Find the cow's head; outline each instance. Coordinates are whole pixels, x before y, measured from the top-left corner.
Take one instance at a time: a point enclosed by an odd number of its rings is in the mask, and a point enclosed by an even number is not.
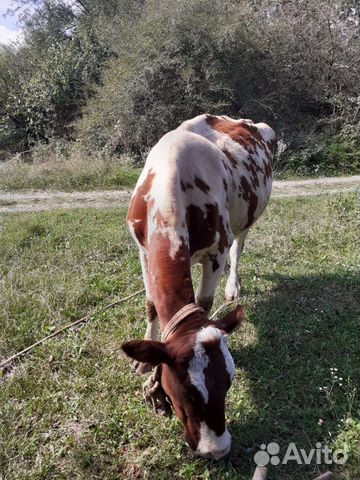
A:
[[[139,361],[146,362],[156,365],[162,364],[161,372],[161,380],[162,386],[170,400],[176,414],[184,425],[186,441],[197,454],[218,460],[229,452],[231,444],[231,436],[226,428],[225,417],[225,400],[226,394],[230,387],[235,373],[235,367],[227,345],[227,335],[233,331],[240,323],[243,317],[243,311],[241,307],[237,307],[234,311],[226,315],[223,319],[213,322],[199,318],[196,326],[196,320],[185,322],[182,328],[177,331],[165,342],[160,342],[148,340],[136,340],[124,343],[122,347],[126,354]]]

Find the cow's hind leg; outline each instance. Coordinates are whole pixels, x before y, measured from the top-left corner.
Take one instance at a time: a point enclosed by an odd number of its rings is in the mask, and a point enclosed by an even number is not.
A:
[[[146,301],[145,301],[147,320],[147,326],[145,335],[143,339],[150,340],[156,340],[158,336],[159,323],[157,314],[155,306],[152,300],[149,292],[148,281],[148,270],[147,259],[146,254],[142,251],[140,251],[140,258],[145,289],[146,293]],[[133,369],[139,374],[143,374],[148,372],[152,370],[152,364],[135,361],[133,363]]]
[[[199,286],[196,293],[196,303],[205,309],[204,310],[208,313],[210,312],[213,302],[216,287],[224,270],[227,254],[227,250],[222,253],[218,252],[206,254],[201,261],[202,267],[203,267],[202,276]]]
[[[240,285],[237,274],[237,267],[241,254],[243,250],[245,240],[248,230],[245,230],[234,240],[229,252],[230,264],[230,271],[229,275],[225,289],[225,295],[226,301],[232,301],[238,299],[240,296]]]

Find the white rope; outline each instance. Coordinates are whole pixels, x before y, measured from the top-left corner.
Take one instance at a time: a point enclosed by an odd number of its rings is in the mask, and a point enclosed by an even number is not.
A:
[[[235,300],[228,302],[226,302],[219,307],[209,318],[211,320],[213,320],[219,312],[223,310],[225,308],[229,307],[229,306],[234,304],[238,302],[239,302],[240,299],[235,299]]]
[[[10,357],[4,360],[0,364],[0,368],[2,368],[6,365],[14,361],[14,360],[27,353],[36,347],[44,343],[48,340],[67,330],[68,329],[93,318],[96,314],[101,313],[116,305],[124,302],[144,292],[145,288],[133,293],[133,294],[111,303],[103,307],[96,311],[92,314],[87,315],[65,326],[50,334],[24,349]]]

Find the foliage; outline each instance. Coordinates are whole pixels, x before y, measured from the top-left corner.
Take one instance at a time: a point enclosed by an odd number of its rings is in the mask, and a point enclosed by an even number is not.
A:
[[[206,111],[268,122],[295,154],[289,159],[310,171],[316,160],[306,158],[317,156],[324,148],[326,159],[338,158],[331,146],[316,146],[327,135],[336,135],[349,126],[355,128],[359,125],[360,99],[360,60],[358,24],[359,5],[353,0],[329,1],[221,0],[108,0],[74,0],[71,4],[64,0],[20,0],[25,5],[36,4],[36,10],[23,15],[25,41],[22,45],[0,48],[0,153],[23,150],[40,140],[46,143],[55,138],[76,139],[82,150],[92,154],[96,152],[131,153],[139,162],[153,144],[167,131],[177,126],[184,120]],[[303,153],[299,138],[313,138],[311,152]],[[342,170],[349,171],[348,162]]]
[[[98,79],[101,66],[106,52],[99,45],[94,36],[85,29],[74,30],[74,15],[69,6],[61,2],[46,1],[43,8],[25,20],[25,44],[20,47],[2,47],[0,54],[0,69],[3,86],[0,101],[1,112],[0,131],[0,140],[9,145],[13,143],[20,150],[39,140],[46,141],[52,138],[67,137],[71,136],[73,122],[92,90],[92,82]],[[20,135],[22,143],[16,141]]]
[[[303,141],[302,145],[286,148],[277,155],[275,176],[279,171],[283,176],[288,173],[295,174],[299,176],[312,176],[316,175],[323,176],[358,174],[360,170],[360,143],[358,134],[349,130],[335,136],[324,135],[313,138],[309,138]]]
[[[183,120],[207,111],[268,122],[290,143],[301,133],[336,132],[349,122],[356,124],[358,120],[360,54],[357,47],[356,10],[322,1],[312,2],[250,2],[218,1],[213,2],[194,0],[164,2],[154,0],[145,4],[129,36],[122,38],[116,59],[108,64],[103,83],[92,100],[86,105],[82,119],[78,122],[80,138],[95,149],[110,142],[112,148],[140,153],[152,146],[162,134],[178,125]]]

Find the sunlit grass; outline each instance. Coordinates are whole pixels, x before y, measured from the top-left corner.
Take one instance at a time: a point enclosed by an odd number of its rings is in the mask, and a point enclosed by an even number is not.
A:
[[[357,199],[355,193],[332,196],[273,202],[249,235],[239,271],[247,317],[241,329],[230,338],[230,347],[237,366],[237,375],[228,397],[228,419],[233,438],[233,448],[227,460],[215,463],[193,457],[182,437],[182,429],[177,419],[156,418],[142,400],[141,386],[144,379],[131,374],[129,361],[120,355],[119,346],[124,339],[141,338],[145,330],[143,296],[98,315],[77,330],[71,330],[40,347],[4,372],[0,380],[0,473],[7,479],[90,478],[103,479],[205,479],[222,478],[249,480],[254,468],[253,456],[261,444],[276,440],[284,453],[289,442],[296,442],[298,447],[308,449],[318,441],[337,448],[349,448],[349,459],[346,465],[337,468],[337,480],[353,480],[358,474],[359,413],[358,384],[360,376],[359,353],[359,283],[357,265]],[[136,247],[124,225],[125,210],[88,210],[61,212],[20,214],[3,217],[0,227],[1,282],[0,287],[0,356],[5,358],[68,322],[143,287]],[[303,466],[291,463],[270,468],[270,479],[310,479],[317,472],[336,468],[324,465]],[[224,277],[217,292],[216,305],[223,303]]]

